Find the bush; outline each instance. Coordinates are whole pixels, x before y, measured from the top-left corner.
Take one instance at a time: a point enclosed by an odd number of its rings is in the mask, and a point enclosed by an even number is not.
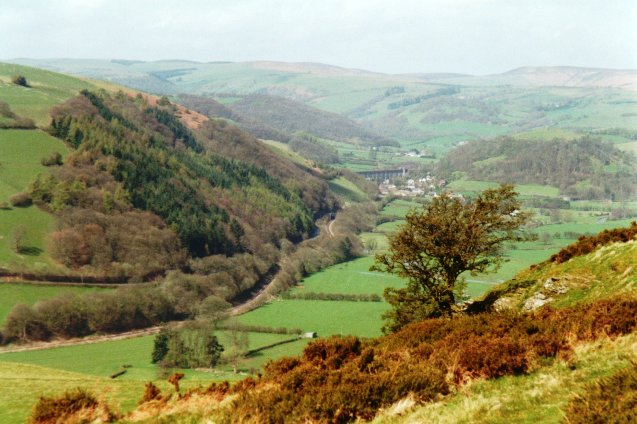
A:
[[[92,422],[98,420],[102,422],[112,422],[115,416],[106,405],[101,404],[92,393],[80,388],[69,390],[59,397],[40,397],[37,403],[34,407],[30,419],[30,423],[36,424],[48,424],[69,422],[73,417],[79,422]]]
[[[62,155],[58,152],[53,152],[49,157],[41,159],[41,164],[44,166],[49,166],[62,165],[63,163],[62,159]]]
[[[28,83],[25,77],[21,75],[16,75],[12,77],[12,83],[17,85],[25,87],[29,87]]]
[[[32,199],[29,193],[23,192],[11,196],[9,200],[12,206],[17,207],[27,207],[32,205]]]

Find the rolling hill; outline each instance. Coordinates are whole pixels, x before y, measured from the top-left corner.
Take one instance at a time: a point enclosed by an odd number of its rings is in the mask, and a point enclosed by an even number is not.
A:
[[[220,63],[204,63],[180,61],[139,62],[135,61],[33,60],[24,59],[17,62],[121,83],[162,94],[184,93],[212,97],[231,106],[231,96],[270,95],[281,97],[354,120],[368,132],[385,139],[397,141],[403,151],[414,149],[442,155],[464,141],[485,139],[534,131],[537,136],[550,139],[555,131],[565,131],[580,136],[592,133],[612,142],[628,146],[635,141],[634,133],[637,129],[637,72],[633,70],[612,70],[566,67],[524,67],[498,75],[474,76],[447,74],[389,75],[318,64],[268,62]],[[270,126],[283,131],[294,127],[292,117],[289,122],[269,122]],[[386,161],[375,166],[389,166],[390,162]]]

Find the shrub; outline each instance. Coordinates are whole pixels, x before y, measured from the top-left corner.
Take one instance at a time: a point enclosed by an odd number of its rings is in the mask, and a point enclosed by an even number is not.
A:
[[[62,165],[63,163],[62,159],[62,155],[58,152],[53,152],[49,157],[41,159],[41,164],[44,166],[49,166]]]
[[[144,393],[138,404],[142,405],[141,404],[155,400],[162,400],[161,390],[151,382],[146,382]]]
[[[16,75],[12,77],[12,82],[13,84],[25,87],[29,87],[28,83],[25,77],[21,75]]]
[[[31,194],[29,194],[25,192],[21,192],[11,196],[9,200],[13,207],[27,207],[32,205],[32,199],[30,195]]]
[[[115,416],[106,405],[101,404],[92,393],[80,388],[65,391],[60,397],[40,397],[34,408],[29,421],[34,424],[39,423],[45,424],[62,423],[69,422],[73,417],[77,417],[80,422],[92,422],[98,420],[102,422],[112,422]],[[81,419],[77,416],[81,414]]]

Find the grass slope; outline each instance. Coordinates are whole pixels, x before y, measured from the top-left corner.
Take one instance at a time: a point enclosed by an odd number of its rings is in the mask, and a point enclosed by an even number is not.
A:
[[[575,356],[570,364],[559,360],[526,376],[505,377],[493,380],[478,381],[464,387],[457,394],[449,396],[443,400],[410,410],[402,410],[398,406],[382,414],[372,422],[376,424],[411,424],[427,422],[445,424],[477,423],[492,424],[525,423],[562,423],[564,419],[564,408],[576,393],[581,393],[584,385],[598,380],[628,366],[631,360],[637,360],[637,335],[633,334],[613,340],[602,340],[584,344],[575,348]],[[408,406],[411,402],[405,402],[403,406]]]
[[[70,76],[31,67],[5,63],[0,63],[0,99],[8,103],[14,113],[34,120],[38,126],[44,126],[50,123],[49,111],[54,106],[77,94],[81,89],[95,88],[94,84]],[[10,82],[14,75],[23,75],[26,79],[29,87],[18,86]]]
[[[619,294],[632,293],[637,292],[637,239],[626,243],[616,243],[601,247],[586,255],[575,257],[563,263],[559,264],[548,262],[521,272],[512,280],[494,288],[501,301],[514,308],[521,308],[529,299],[543,296],[554,300],[553,304],[557,306],[567,306],[577,302],[598,300]],[[564,293],[555,293],[555,289],[546,283],[553,278]]]
[[[32,181],[40,174],[48,172],[47,168],[41,164],[41,159],[50,156],[53,152],[58,152],[65,156],[68,152],[67,146],[61,141],[40,130],[0,130],[0,203],[8,203],[10,196],[25,190]],[[0,267],[8,267],[23,266],[33,269],[52,265],[52,261],[45,252],[45,236],[52,228],[54,220],[52,216],[35,207],[26,208],[0,209]],[[11,247],[12,233],[17,226],[23,226],[26,231],[23,253],[17,254]]]

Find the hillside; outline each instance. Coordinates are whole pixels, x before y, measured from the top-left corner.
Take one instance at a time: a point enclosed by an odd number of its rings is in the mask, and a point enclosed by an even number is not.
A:
[[[25,60],[19,62],[122,83],[164,94],[184,93],[211,96],[221,101],[229,96],[272,95],[286,98],[325,111],[339,114],[355,121],[369,132],[400,143],[402,150],[417,149],[442,154],[452,149],[460,142],[535,131],[543,138],[550,139],[554,130],[567,131],[578,136],[594,133],[609,141],[630,147],[637,129],[635,113],[637,79],[635,70],[612,70],[558,67],[526,67],[498,75],[476,76],[440,74],[389,75],[341,68],[326,65],[267,62],[224,63],[203,63],[179,61],[148,62],[60,60]]]
[[[633,296],[637,291],[637,223],[633,222],[631,227],[604,231],[595,236],[583,237],[575,243],[563,249],[548,260],[521,272],[513,279],[494,288],[481,299],[477,301],[474,307],[483,308],[485,304],[497,309],[511,308],[525,311],[534,310],[546,304],[562,307],[583,302],[591,302],[616,296]]]
[[[560,188],[560,194],[577,199],[595,199],[630,200],[637,198],[634,182],[637,178],[637,158],[631,153],[623,152],[610,143],[602,141],[598,138],[587,137],[573,140],[555,139],[548,141],[533,139],[503,137],[490,140],[469,142],[448,153],[437,165],[437,173],[446,178],[453,178],[455,173],[462,173],[471,180],[493,181],[504,183],[549,185]]]
[[[374,145],[378,144],[389,145],[394,144],[390,140],[383,138],[365,129],[359,124],[338,114],[326,112],[299,102],[281,97],[263,94],[253,94],[244,96],[232,96],[225,105],[206,104],[212,100],[193,96],[179,96],[179,101],[186,106],[201,112],[206,110],[208,115],[226,117],[237,121],[241,127],[243,123],[248,130],[255,129],[255,124],[260,122],[267,128],[274,128],[288,135],[303,132],[322,138],[340,141],[360,143],[366,145]],[[277,141],[288,141],[279,135]]]

